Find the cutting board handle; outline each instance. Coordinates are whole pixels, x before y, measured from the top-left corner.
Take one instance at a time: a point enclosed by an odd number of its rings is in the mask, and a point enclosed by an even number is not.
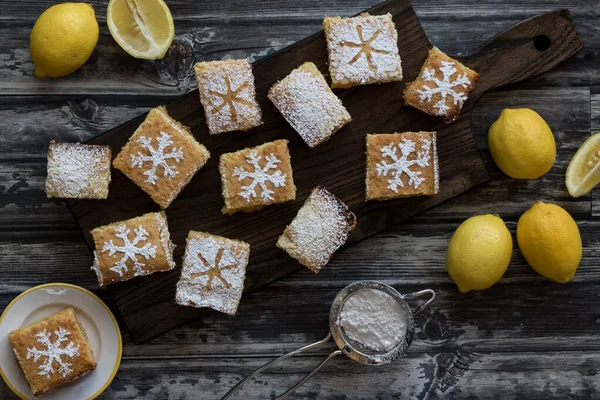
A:
[[[459,59],[480,73],[480,80],[471,96],[476,98],[488,91],[498,87],[511,84],[542,74],[572,56],[583,47],[583,42],[577,31],[569,10],[563,9],[541,14],[521,22],[504,31],[489,41],[471,55]]]

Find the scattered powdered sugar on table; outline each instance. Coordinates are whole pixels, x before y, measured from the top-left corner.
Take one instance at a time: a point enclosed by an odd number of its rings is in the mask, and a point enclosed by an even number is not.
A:
[[[304,65],[293,71],[282,81],[278,83],[273,87],[269,97],[278,108],[284,117],[310,147],[314,147],[328,139],[333,133],[350,120],[350,116],[339,98],[331,91],[324,78],[315,74],[320,74],[316,68],[311,73],[312,67]]]
[[[338,321],[348,337],[366,347],[376,351],[389,351],[402,342],[406,334],[407,328],[406,314],[399,302],[390,295],[377,289],[362,289],[352,294],[344,303]]]

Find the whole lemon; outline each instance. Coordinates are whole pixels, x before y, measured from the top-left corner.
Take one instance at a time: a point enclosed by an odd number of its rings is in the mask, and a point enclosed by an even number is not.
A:
[[[61,77],[69,74],[80,68],[89,58],[98,42],[99,34],[99,28],[92,6],[85,3],[61,3],[53,6],[44,11],[36,22],[30,36],[30,51],[35,67],[35,76],[40,77]]]
[[[536,179],[547,173],[552,167],[556,158],[556,144],[551,129],[542,117],[533,110],[526,108],[520,109],[504,109],[490,128],[488,134],[488,144],[493,159],[500,169],[508,176],[519,179]]]
[[[451,239],[447,250],[446,261],[448,273],[461,292],[465,293],[471,290],[484,290],[495,284],[504,274],[510,262],[513,247],[511,235],[509,231],[501,218],[495,215],[487,214],[472,217],[463,222],[457,229]]]
[[[534,205],[521,216],[517,225],[517,241],[522,254],[530,266],[539,274],[560,283],[568,282],[574,277],[582,256],[582,243],[579,230],[576,223],[567,211],[557,205],[544,203],[538,200]]]

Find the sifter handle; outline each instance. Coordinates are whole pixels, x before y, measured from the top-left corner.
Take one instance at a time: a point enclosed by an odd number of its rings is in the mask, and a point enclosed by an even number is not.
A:
[[[277,397],[277,400],[281,400],[285,399],[306,382],[315,374],[331,359],[339,355],[343,354],[341,350],[337,350],[333,352],[324,360],[312,371],[301,380],[292,387],[285,392],[281,396]]]
[[[327,342],[331,339],[332,335],[329,332],[328,335],[323,339],[314,343],[307,345],[281,356],[271,361],[259,368],[236,384],[221,400],[226,400],[231,398],[241,387],[244,384],[249,380],[268,368],[278,363],[302,352],[311,349]],[[290,395],[294,391],[303,384],[327,363],[332,358],[342,353],[338,350],[332,353],[310,373],[294,386],[276,399],[283,399]]]
[[[436,296],[434,291],[430,289],[426,289],[420,291],[408,294],[403,296],[403,299],[409,299],[419,297],[429,293],[430,297],[430,298],[422,304],[417,307],[413,312],[413,314],[417,314],[430,304],[434,300]]]

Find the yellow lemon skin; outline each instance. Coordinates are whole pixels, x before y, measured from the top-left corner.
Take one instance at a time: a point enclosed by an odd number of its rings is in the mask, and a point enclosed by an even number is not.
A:
[[[543,276],[560,283],[565,283],[573,279],[582,256],[582,243],[580,233],[577,225],[569,213],[558,205],[544,203],[538,200],[534,205],[521,216],[517,225],[517,241],[521,252],[528,263],[536,272]]]
[[[536,179],[547,173],[552,167],[556,158],[556,144],[551,129],[542,117],[533,110],[526,108],[520,109],[504,109],[490,128],[488,134],[488,143],[492,157],[499,168],[508,176],[518,179]]]
[[[40,77],[60,77],[65,76],[79,69],[90,57],[98,41],[99,35],[99,28],[92,6],[85,3],[61,3],[53,6],[44,11],[35,23],[30,36],[30,51],[35,67],[35,76]]]
[[[596,133],[590,137],[582,144],[573,157],[568,166],[565,178],[565,183],[568,191],[571,196],[576,198],[587,194],[600,183],[600,133]]]
[[[498,282],[505,272],[510,262],[513,245],[511,234],[501,218],[495,215],[487,214],[472,217],[463,222],[457,229],[450,240],[446,256],[446,263],[448,274],[462,293],[472,290],[484,290]]]

